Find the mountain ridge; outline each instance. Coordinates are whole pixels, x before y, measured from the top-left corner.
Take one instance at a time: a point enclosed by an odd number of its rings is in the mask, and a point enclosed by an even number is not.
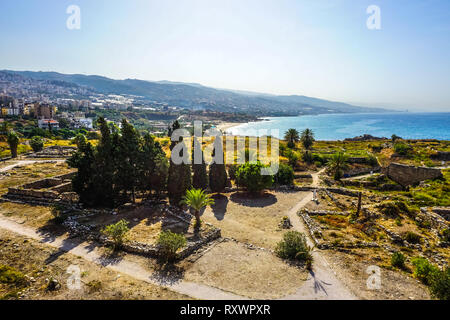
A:
[[[382,108],[371,108],[352,105],[347,103],[332,101],[300,95],[275,95],[263,93],[224,89],[218,89],[195,83],[174,82],[165,80],[159,81],[152,81],[127,78],[129,79],[118,80],[98,75],[66,74],[50,71],[24,71],[2,70],[1,72],[18,75],[40,81],[61,81],[65,83],[72,83],[78,86],[88,88],[102,94],[124,94],[138,96],[150,102],[159,102],[189,109],[206,109],[229,112],[241,112],[267,116],[286,115],[292,115],[334,113],[352,113],[385,112],[390,111]]]

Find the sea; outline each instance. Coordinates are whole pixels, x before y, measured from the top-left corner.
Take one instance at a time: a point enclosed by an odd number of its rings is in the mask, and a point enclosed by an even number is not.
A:
[[[295,128],[300,132],[307,128],[312,129],[315,135],[316,140],[342,140],[368,134],[378,137],[385,137],[389,138],[394,134],[404,139],[427,139],[450,140],[450,113],[420,113],[405,112],[401,113],[373,113],[309,115],[294,117],[273,117],[265,118],[260,121],[241,124],[227,129],[225,133],[235,135],[256,136],[271,135],[278,138],[282,138],[287,130],[291,128]]]

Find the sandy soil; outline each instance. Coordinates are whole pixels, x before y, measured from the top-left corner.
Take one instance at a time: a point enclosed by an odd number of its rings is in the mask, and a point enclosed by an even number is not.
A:
[[[215,205],[206,209],[202,217],[203,220],[212,224],[222,229],[222,236],[234,238],[242,242],[250,243],[265,248],[273,249],[277,243],[281,240],[285,230],[281,230],[278,226],[283,216],[297,203],[305,197],[306,193],[300,192],[268,192],[259,197],[250,197],[247,195],[239,192],[231,193],[214,196]]]
[[[369,275],[366,271],[369,266],[382,266],[387,264],[384,260],[384,253],[379,250],[368,249],[364,250],[351,250],[352,253],[344,253],[336,251],[322,251],[321,253],[327,260],[329,264],[336,273],[338,277],[342,281],[354,292],[362,299],[377,300],[424,300],[431,299],[428,288],[412,277],[405,272],[385,268],[381,268],[381,288],[377,290],[368,289],[367,282]]]
[[[189,297],[158,286],[141,281],[103,267],[68,253],[59,252],[58,249],[49,247],[34,240],[24,238],[6,231],[2,230],[0,234],[0,265],[5,265],[13,267],[31,279],[24,288],[18,288],[0,283],[0,299],[7,293],[11,294],[11,298],[20,297],[24,299],[108,299],[173,299],[189,299]],[[81,288],[77,290],[70,290],[67,285],[70,274],[66,270],[71,265],[77,265],[81,272]],[[54,291],[46,290],[47,284],[46,279],[56,279],[61,285],[61,289]]]
[[[216,245],[192,265],[186,267],[185,280],[202,283],[241,295],[257,299],[272,299],[281,298],[289,294],[293,293],[303,284],[307,277],[307,272],[303,269],[293,266],[287,264],[268,251],[255,249],[251,250],[242,244],[231,241],[227,241]]]

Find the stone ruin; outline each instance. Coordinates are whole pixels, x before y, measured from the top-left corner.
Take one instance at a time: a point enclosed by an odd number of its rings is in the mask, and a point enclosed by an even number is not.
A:
[[[34,153],[28,156],[30,158],[69,158],[77,149],[76,147],[66,146],[51,146],[46,148],[41,151]]]
[[[28,203],[39,205],[48,205],[60,203],[63,204],[76,204],[79,200],[78,195],[72,191],[72,182],[71,180],[75,173],[67,174],[35,181],[18,187],[8,188],[8,193],[2,197],[8,201]]]
[[[443,177],[442,173],[440,169],[424,167],[419,167],[411,166],[395,163],[391,163],[388,167],[382,168],[382,173],[394,181],[405,187],[416,184],[422,181],[441,178]]]

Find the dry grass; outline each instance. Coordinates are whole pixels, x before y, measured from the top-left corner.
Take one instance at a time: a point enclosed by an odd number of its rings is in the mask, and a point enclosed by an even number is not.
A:
[[[31,282],[23,289],[12,286],[0,285],[0,298],[9,293],[11,298],[21,297],[16,291],[20,290],[24,295],[23,299],[79,300],[77,299],[99,300],[106,299],[110,300],[127,299],[150,299],[167,300],[188,299],[190,298],[161,287],[138,280],[103,267],[67,253],[55,256],[57,250],[34,241],[23,238],[2,230],[0,234],[0,265],[9,265],[24,274],[32,277],[36,280]],[[78,290],[69,290],[66,284],[69,276],[66,269],[71,265],[77,265],[81,271],[82,288]],[[58,279],[62,289],[52,292],[46,290],[46,279]]]
[[[251,243],[258,246],[273,249],[278,241],[280,241],[285,231],[279,229],[278,225],[283,217],[286,216],[288,211],[304,198],[305,193],[301,192],[291,192],[287,193],[279,192],[268,192],[259,197],[251,197],[246,194],[237,192],[230,194],[216,195],[214,198],[216,203],[212,208],[208,207],[203,214],[202,219],[220,228],[224,237],[231,237],[243,242]]]
[[[29,165],[16,167],[0,175],[0,194],[6,193],[9,187],[16,187],[21,185],[27,183],[41,179],[51,177],[68,173],[73,171],[64,161],[59,163],[37,163]]]
[[[406,272],[390,270],[387,268],[390,264],[390,257],[381,249],[355,249],[348,253],[343,253],[336,251],[331,251],[325,250],[321,252],[326,258],[329,264],[334,270],[339,278],[354,292],[362,299],[375,300],[428,300],[430,297],[428,289],[417,280],[413,279]],[[366,271],[368,267],[373,265],[381,267],[381,290],[369,290],[366,283],[369,276]]]
[[[9,202],[0,203],[0,214],[9,218],[10,219],[22,224],[35,228],[41,228],[50,224],[50,220],[54,218],[51,212],[51,208],[43,206],[35,206],[24,204],[18,204]]]
[[[307,277],[307,273],[303,270],[287,264],[269,252],[261,250],[251,250],[241,244],[234,242],[222,242],[214,247],[192,265],[186,268],[185,277],[186,280],[202,283],[241,295],[257,299],[271,299],[280,298],[293,293],[301,286]]]

